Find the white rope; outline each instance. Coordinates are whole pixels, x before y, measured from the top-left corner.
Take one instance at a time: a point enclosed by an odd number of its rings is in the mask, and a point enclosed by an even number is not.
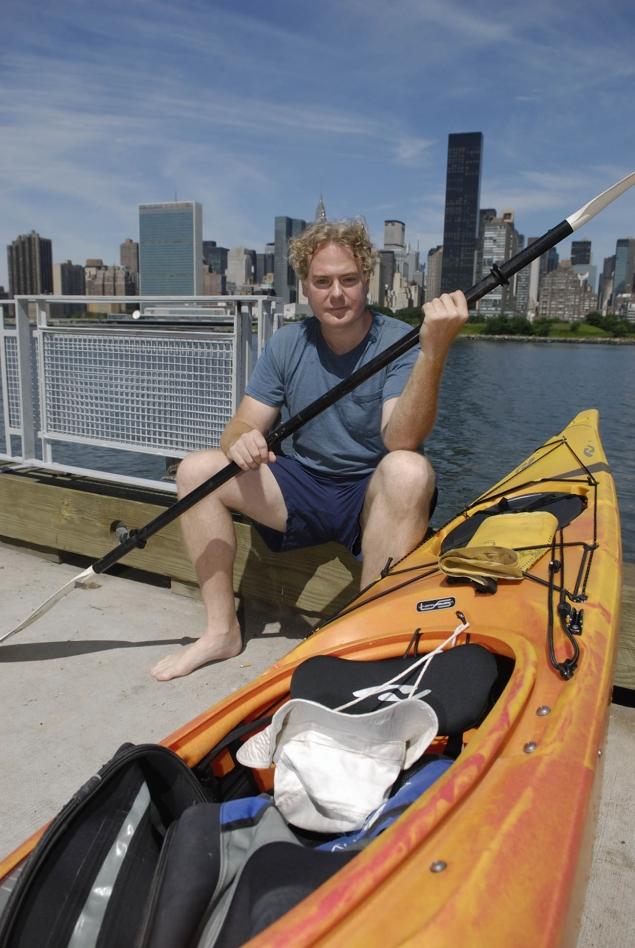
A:
[[[460,623],[446,640],[431,652],[426,654],[389,680],[381,684],[356,691],[354,699],[336,708],[335,711],[343,711],[361,702],[367,698],[386,690],[401,679],[410,675],[413,671],[421,665],[421,669],[414,684],[411,688],[410,698],[421,697],[416,693],[424,674],[434,657],[444,651],[446,647],[455,643],[457,638],[470,627],[467,620]]]

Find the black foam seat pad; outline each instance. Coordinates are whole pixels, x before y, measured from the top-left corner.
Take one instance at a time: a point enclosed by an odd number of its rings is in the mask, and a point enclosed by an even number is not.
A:
[[[499,672],[496,656],[482,646],[475,644],[464,644],[434,656],[424,674],[417,691],[429,691],[421,698],[432,706],[439,720],[439,733],[443,735],[461,733],[469,728],[478,726],[490,708],[492,691]],[[368,661],[349,660],[331,656],[315,656],[302,663],[293,673],[290,692],[292,698],[302,698],[318,702],[332,708],[338,707],[353,699],[355,691],[384,683],[414,664],[417,658],[413,657]],[[377,693],[347,709],[347,713],[367,713],[387,706]],[[414,685],[421,668],[417,668],[399,680],[398,685]],[[408,697],[408,693],[392,688],[387,691],[399,699]]]

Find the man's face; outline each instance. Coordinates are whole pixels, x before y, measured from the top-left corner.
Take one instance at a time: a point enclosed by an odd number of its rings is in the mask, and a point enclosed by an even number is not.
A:
[[[325,328],[345,328],[358,322],[366,311],[368,283],[363,277],[358,263],[351,251],[343,245],[335,243],[327,243],[316,252],[311,260],[308,277],[303,283],[303,289],[314,314]]]

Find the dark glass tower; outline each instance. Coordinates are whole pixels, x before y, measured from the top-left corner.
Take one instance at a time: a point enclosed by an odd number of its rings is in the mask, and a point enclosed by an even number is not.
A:
[[[591,265],[591,240],[573,240],[571,246],[571,263],[573,266],[578,265]]]
[[[299,219],[295,219],[284,216],[275,216],[274,286],[276,296],[280,297],[285,303],[297,302],[297,282],[295,274],[289,263],[289,243],[291,239],[300,235],[306,228],[306,221]]]
[[[480,195],[480,184],[483,141],[482,132],[450,134],[448,138],[448,150],[441,286],[441,292],[448,292],[458,289],[466,291],[473,285],[476,243],[478,234]]]

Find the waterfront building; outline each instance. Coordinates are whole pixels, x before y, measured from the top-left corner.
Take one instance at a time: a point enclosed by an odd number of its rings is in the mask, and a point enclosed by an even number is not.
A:
[[[516,253],[520,246],[521,238],[514,226],[514,211],[509,209],[503,211],[500,217],[496,217],[484,224],[483,235],[482,266],[481,276],[487,276],[490,272],[493,264],[502,262],[508,259]],[[495,287],[490,293],[479,301],[477,305],[478,313],[486,318],[502,315],[513,315],[516,309],[515,298],[515,281],[511,280],[509,284]]]
[[[426,273],[425,292],[425,301],[427,302],[439,296],[441,289],[441,277],[443,250],[442,245],[438,245],[429,251],[427,257]]]
[[[418,307],[421,305],[421,288],[415,283],[409,283],[402,273],[396,270],[393,276],[392,286],[388,290],[385,296],[385,305],[395,312],[404,309]]]
[[[120,265],[126,268],[133,273],[138,273],[139,269],[139,243],[127,237],[120,245]]]
[[[227,270],[226,274],[229,293],[241,293],[247,288],[253,286],[256,267],[256,251],[240,247],[229,249]]]
[[[633,285],[633,279],[635,268],[635,238],[622,238],[617,240],[616,245],[613,285],[613,297],[615,298],[619,295],[632,293]]]
[[[298,302],[298,286],[295,273],[289,262],[289,243],[292,238],[300,235],[307,227],[306,221],[283,216],[275,216],[274,284],[275,295],[281,298],[285,304]]]
[[[216,241],[203,241],[202,245],[203,251],[203,260],[204,266],[210,267],[212,271],[219,274],[226,275],[228,260],[229,249],[224,247],[218,247]]]
[[[209,266],[204,265],[203,270],[203,279],[202,294],[208,296],[214,296],[225,295],[227,292],[226,283],[227,283],[225,274],[218,273]]]
[[[32,230],[30,234],[20,235],[7,247],[9,290],[11,297],[18,295],[43,294],[49,294],[53,292],[53,276],[52,243],[50,239],[40,237],[36,231]]]
[[[571,269],[581,277],[584,278],[591,288],[594,293],[596,292],[597,278],[597,268],[593,264],[589,262],[585,264],[573,264],[573,257],[571,263]]]
[[[597,307],[597,299],[587,281],[572,269],[571,265],[563,264],[556,269],[545,275],[541,282],[538,312],[539,317],[563,321],[573,321],[582,319]]]
[[[128,238],[120,244],[119,262],[121,266],[127,269],[130,275],[130,284],[135,287],[132,295],[137,295],[139,282],[139,246],[137,241]]]
[[[448,142],[442,270],[441,279],[441,292],[450,292],[457,289],[468,290],[473,280],[480,199],[481,168],[483,144],[482,132],[469,133],[449,134]]]
[[[139,205],[139,279],[141,295],[199,295],[202,287],[202,208],[198,202],[168,202]]]
[[[394,250],[378,250],[379,294],[378,304],[389,306],[388,298],[393,286],[394,278],[397,271]]]
[[[474,257],[474,268],[472,281],[473,285],[481,279],[483,263],[483,234],[485,225],[492,220],[496,218],[498,212],[493,208],[479,209],[479,217],[478,236],[476,242]]]
[[[63,263],[54,264],[53,271],[53,294],[67,296],[71,295],[85,295],[86,291],[84,266],[80,265],[75,265],[69,260]]]
[[[559,267],[560,261],[559,255],[555,246],[540,256],[540,279],[541,281],[546,274],[551,272]]]
[[[264,253],[257,253],[256,258],[255,281],[257,285],[265,283],[269,286],[273,286],[274,274],[275,248],[274,244],[268,243],[265,247]]]
[[[114,265],[110,266],[104,264],[103,260],[99,258],[88,258],[84,269],[85,275],[85,293],[89,296],[126,296],[135,295],[136,283],[133,276],[126,267]]]
[[[606,315],[608,311],[613,291],[613,276],[615,265],[615,254],[609,257],[604,258],[602,271],[599,278],[598,287],[598,308],[602,314]]]

